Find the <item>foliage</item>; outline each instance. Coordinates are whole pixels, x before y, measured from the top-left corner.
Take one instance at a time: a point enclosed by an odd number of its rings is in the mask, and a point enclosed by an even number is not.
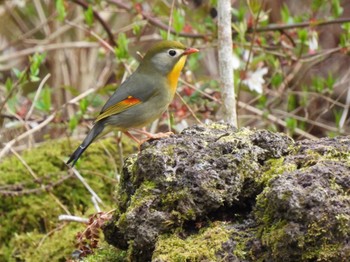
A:
[[[0,192],[2,199],[0,205],[2,225],[0,231],[0,260],[9,261],[26,257],[26,261],[39,261],[35,258],[42,256],[42,260],[49,261],[59,261],[55,258],[69,258],[74,249],[74,237],[78,231],[84,232],[82,225],[71,224],[67,225],[58,221],[58,216],[67,212],[77,215],[85,216],[94,212],[92,208],[91,196],[81,182],[72,176],[67,176],[62,158],[72,149],[64,140],[53,145],[49,142],[36,149],[23,152],[22,158],[26,166],[15,156],[7,158],[0,164],[1,179],[0,184]],[[104,200],[106,209],[112,198],[114,187],[116,182],[113,178],[114,169],[113,165],[109,165],[102,156],[107,147],[113,154],[113,147],[110,140],[107,140],[92,146],[89,157],[95,161],[86,161],[81,171],[87,182],[97,193]],[[33,179],[30,174],[34,174],[38,179]],[[53,187],[47,187],[50,183]]]
[[[0,174],[0,184],[3,191],[19,187],[26,190],[37,190],[38,194],[7,195],[0,205],[2,225],[0,232],[1,249],[0,260],[7,260],[14,249],[18,259],[32,257],[34,244],[42,243],[35,250],[47,260],[58,258],[43,255],[42,251],[46,244],[46,235],[61,250],[58,239],[65,233],[64,251],[71,252],[69,238],[78,227],[66,225],[52,235],[47,234],[62,225],[56,217],[64,211],[59,206],[51,204],[58,199],[73,214],[85,215],[91,205],[89,196],[80,183],[72,179],[68,179],[56,186],[48,186],[60,181],[67,168],[61,158],[68,156],[74,147],[61,140],[67,137],[75,137],[86,133],[86,128],[96,116],[104,103],[122,81],[136,69],[139,60],[153,41],[161,39],[174,39],[182,42],[187,46],[198,47],[201,52],[189,57],[177,91],[179,96],[175,98],[169,109],[152,128],[156,131],[171,130],[177,132],[194,123],[220,118],[220,108],[222,101],[220,93],[220,81],[217,77],[217,1],[175,1],[172,9],[172,1],[148,0],[121,1],[117,0],[95,1],[80,0],[30,1],[17,0],[0,3],[1,22],[7,26],[0,28]],[[347,17],[350,8],[346,1],[302,0],[264,1],[238,0],[232,9],[235,71],[235,89],[238,101],[238,120],[240,126],[250,126],[288,133],[296,139],[310,137],[349,135],[349,73],[350,21]],[[116,143],[102,142],[101,146],[92,146],[77,164],[78,171],[88,175],[87,179],[106,202],[113,193],[114,177],[125,154],[134,150],[136,146],[123,144],[124,153],[117,149]],[[38,190],[43,185],[49,187],[49,192]],[[35,147],[46,141],[41,147],[27,151],[22,150]],[[14,238],[10,237],[13,232],[17,234]],[[95,172],[103,178],[95,177]]]

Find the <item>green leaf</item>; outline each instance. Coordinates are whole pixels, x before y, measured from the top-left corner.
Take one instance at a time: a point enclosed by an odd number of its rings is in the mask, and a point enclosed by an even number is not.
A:
[[[176,33],[180,33],[183,29],[185,24],[185,20],[184,16],[179,9],[175,9],[173,13],[173,26]]]
[[[84,13],[84,17],[86,24],[90,27],[92,27],[94,20],[93,10],[91,5],[90,4]]]
[[[302,85],[302,94],[299,102],[301,106],[306,108],[309,104],[310,99],[309,97],[308,86],[304,85]]]
[[[232,8],[232,16],[236,18],[235,21],[242,22],[245,20],[246,8],[245,6],[241,5],[240,5],[238,9],[234,8]]]
[[[288,111],[292,111],[296,108],[297,104],[297,99],[295,95],[288,95],[287,109]]]
[[[332,92],[334,88],[334,85],[336,81],[333,77],[332,73],[330,72],[329,71],[328,77],[325,79],[324,80],[326,88],[328,88],[329,91]]]
[[[87,99],[85,98],[81,100],[79,104],[80,108],[80,109],[82,112],[83,115],[86,111],[88,106],[88,104],[89,104]]]
[[[271,78],[271,85],[274,87],[279,87],[283,81],[283,75],[281,73],[278,73],[274,74]]]
[[[33,82],[37,82],[41,79],[40,78],[34,75],[30,75],[30,81]]]
[[[297,32],[299,39],[301,43],[305,43],[307,41],[308,37],[308,31],[305,29],[299,29]]]
[[[134,35],[139,35],[141,32],[141,26],[139,24],[135,23],[132,28],[132,31]]]
[[[312,79],[312,86],[314,91],[320,93],[322,93],[324,89],[324,85],[325,83],[321,77],[317,77],[317,76]]]
[[[293,118],[289,117],[286,120],[286,125],[291,134],[293,134],[297,126],[297,120]]]
[[[38,76],[40,71],[40,67],[42,63],[46,56],[46,53],[39,54],[37,53],[30,57],[29,56],[30,66],[30,80],[33,82],[39,81],[39,77]]]
[[[35,108],[37,108],[39,110],[46,112],[46,113],[50,111],[51,107],[51,90],[49,87],[45,86],[42,91],[40,95],[40,97],[37,102],[36,101]]]
[[[77,115],[76,115],[72,117],[69,122],[69,129],[72,131],[77,127],[79,120],[78,118],[81,118]]]
[[[342,110],[333,109],[333,113],[335,120],[335,124],[336,122],[337,127],[339,127],[339,125],[343,112]]]
[[[287,24],[292,23],[293,23],[293,18],[291,17],[289,9],[287,5],[285,4],[284,4],[281,10],[281,17],[283,22]]]
[[[260,12],[261,8],[261,1],[259,0],[249,0],[247,1],[248,5],[248,6],[251,12],[254,16],[254,17]]]
[[[21,78],[21,77],[23,73],[23,72],[16,68],[14,68],[12,69],[15,75],[18,79]]]
[[[261,95],[260,97],[259,95],[257,107],[260,109],[265,109],[266,107],[266,105],[268,101],[268,99],[266,95]]]
[[[342,16],[343,10],[344,12],[343,8],[342,8],[339,0],[332,0],[332,4],[331,2],[332,8],[332,13],[335,18],[339,17],[341,14]]]
[[[125,34],[126,33],[120,33],[118,36],[117,43],[117,47],[115,49],[115,53],[117,58],[122,59],[124,59],[128,57],[128,40]]]
[[[167,39],[167,31],[163,30],[160,29],[159,32],[162,39],[165,40]]]
[[[65,18],[67,14],[66,13],[65,7],[64,4],[64,0],[56,0],[56,8],[58,15],[58,20],[60,21],[64,21]]]
[[[322,5],[323,5],[327,4],[325,0],[313,0],[311,4],[311,7],[312,11],[316,12],[316,11],[322,7]]]
[[[11,78],[7,78],[6,83],[5,81],[5,85],[7,92],[10,92],[13,87],[13,82]]]

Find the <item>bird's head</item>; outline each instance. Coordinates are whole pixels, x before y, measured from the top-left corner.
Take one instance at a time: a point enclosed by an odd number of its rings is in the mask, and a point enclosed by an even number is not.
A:
[[[148,51],[142,61],[140,66],[144,66],[151,67],[166,76],[175,70],[179,72],[181,71],[185,63],[187,55],[198,52],[200,50],[193,48],[186,48],[181,42],[165,40],[167,41],[161,41],[157,43],[152,47]]]

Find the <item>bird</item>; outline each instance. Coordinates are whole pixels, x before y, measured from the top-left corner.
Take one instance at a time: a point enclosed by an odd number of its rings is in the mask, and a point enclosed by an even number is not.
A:
[[[148,50],[135,71],[118,87],[105,104],[95,120],[92,128],[88,133],[84,140],[68,159],[67,164],[73,167],[82,154],[96,138],[103,134],[107,126],[112,127],[124,133],[135,141],[140,145],[145,141],[141,141],[128,132],[128,130],[143,127],[160,117],[167,108],[173,99],[175,94],[179,77],[184,66],[188,55],[199,52],[198,48],[186,47],[178,41],[164,40],[157,42]],[[167,134],[151,134],[147,132],[138,130],[149,138],[159,138]]]

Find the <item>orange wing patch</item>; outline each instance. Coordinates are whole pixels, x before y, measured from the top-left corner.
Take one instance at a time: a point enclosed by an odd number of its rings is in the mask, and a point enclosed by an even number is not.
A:
[[[96,118],[95,122],[97,122],[103,119],[112,115],[120,113],[131,107],[136,105],[142,102],[142,101],[138,99],[131,96],[128,96],[127,98],[116,104],[109,107]]]

